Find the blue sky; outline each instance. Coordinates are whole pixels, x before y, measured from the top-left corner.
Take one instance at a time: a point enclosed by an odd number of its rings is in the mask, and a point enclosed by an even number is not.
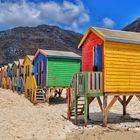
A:
[[[93,26],[100,27],[115,29],[121,29],[136,19],[140,16],[140,7],[139,9],[140,1],[138,0],[85,0],[0,0],[0,31],[19,26],[36,26],[40,24],[45,24],[56,25],[66,29],[72,30],[83,33],[86,31],[89,26]]]

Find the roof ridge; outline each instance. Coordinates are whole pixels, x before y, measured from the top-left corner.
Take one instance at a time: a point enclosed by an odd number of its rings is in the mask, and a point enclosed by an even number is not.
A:
[[[123,32],[133,34],[140,34],[139,32],[135,32],[127,31],[120,30],[110,29],[99,27],[91,27],[96,30],[97,29],[98,31],[98,29],[111,31],[118,32]]]

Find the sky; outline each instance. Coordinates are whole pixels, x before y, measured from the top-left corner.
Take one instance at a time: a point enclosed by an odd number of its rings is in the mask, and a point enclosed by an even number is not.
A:
[[[84,34],[87,29],[91,26],[120,30],[127,25],[136,19],[140,17],[140,0],[0,0],[0,31],[1,31],[9,29],[20,26],[35,26],[43,24],[54,25],[58,26],[62,28],[71,30],[82,33]]]

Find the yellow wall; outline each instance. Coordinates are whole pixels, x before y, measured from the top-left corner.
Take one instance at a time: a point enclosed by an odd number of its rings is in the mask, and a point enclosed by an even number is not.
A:
[[[32,63],[32,61],[27,57],[25,57],[24,66],[24,84],[25,82],[25,78],[26,70],[26,66],[29,66],[30,67],[30,71],[29,75],[31,78],[33,66]]]
[[[123,43],[107,42],[105,44],[105,50],[104,55],[105,53],[104,60],[104,73],[105,77],[104,78],[105,92],[140,92],[140,45]]]

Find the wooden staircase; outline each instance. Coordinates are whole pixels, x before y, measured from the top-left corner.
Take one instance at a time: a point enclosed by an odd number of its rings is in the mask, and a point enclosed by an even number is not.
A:
[[[102,96],[102,72],[81,72],[74,75],[71,82],[70,87],[67,92],[68,92],[68,113],[67,111],[68,119],[69,119],[72,117],[74,117],[76,125],[77,123],[78,116],[83,115],[85,120],[85,125],[87,124],[89,117],[89,106],[96,97],[99,103],[101,107],[102,106],[101,103],[100,96]]]
[[[83,115],[84,115],[84,108],[85,102],[84,97],[78,97],[77,100],[77,114],[78,116]],[[71,104],[70,114],[71,118],[73,116],[75,116],[76,111],[76,107],[74,106],[76,106],[75,102],[76,102],[74,99],[72,106]],[[89,97],[88,100],[88,105],[90,105],[90,104],[94,99],[96,97]]]
[[[83,114],[84,108],[84,97],[80,97],[78,98],[77,99],[77,115],[85,115]],[[75,108],[76,110],[75,104],[76,100],[74,100],[71,106],[70,113],[71,116],[75,116],[75,110],[76,112]]]
[[[36,103],[42,103],[46,102],[46,98],[44,90],[40,88],[37,88],[36,93]]]

